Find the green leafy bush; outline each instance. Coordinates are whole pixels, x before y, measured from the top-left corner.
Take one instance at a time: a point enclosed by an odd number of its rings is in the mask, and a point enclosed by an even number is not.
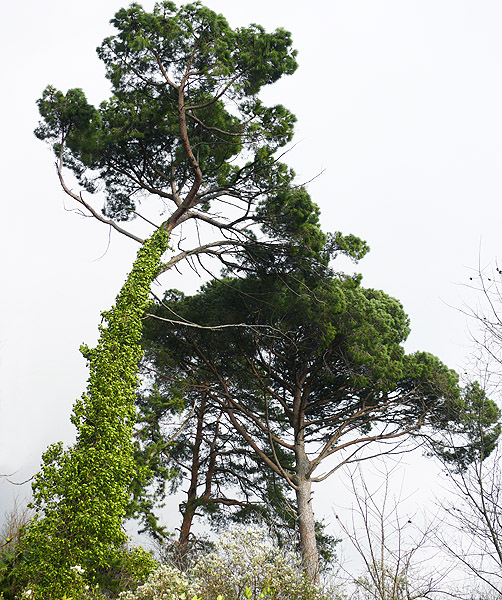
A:
[[[13,600],[16,596],[23,589],[24,582],[17,577],[15,571],[17,565],[26,558],[18,549],[19,540],[23,530],[29,522],[31,517],[30,510],[26,507],[21,507],[16,503],[13,509],[4,515],[3,523],[0,532],[0,600]]]

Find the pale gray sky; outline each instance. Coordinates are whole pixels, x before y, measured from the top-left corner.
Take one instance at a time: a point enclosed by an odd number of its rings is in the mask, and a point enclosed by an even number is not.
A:
[[[324,171],[308,188],[321,209],[324,229],[353,233],[367,240],[373,250],[356,269],[364,274],[365,286],[380,288],[401,300],[411,319],[412,329],[407,350],[424,349],[437,355],[452,368],[462,369],[470,348],[464,316],[452,308],[472,299],[465,285],[479,261],[486,265],[499,255],[500,227],[498,220],[502,185],[502,4],[497,0],[265,0],[207,0],[204,4],[225,15],[233,27],[258,22],[270,30],[281,26],[292,32],[300,66],[297,72],[264,92],[267,102],[283,103],[298,116],[296,146],[287,158],[303,182]],[[110,233],[106,227],[69,211],[74,207],[58,186],[50,151],[32,135],[38,119],[35,101],[49,82],[61,90],[80,86],[95,105],[108,96],[108,86],[94,48],[113,30],[107,21],[126,3],[121,0],[28,0],[3,6],[4,29],[0,43],[3,60],[2,126],[3,140],[1,155],[3,209],[1,245],[3,290],[0,302],[0,473],[15,473],[14,481],[33,475],[45,446],[57,440],[71,442],[73,431],[68,419],[73,402],[84,390],[87,373],[78,345],[95,341],[100,311],[109,308],[137,252],[133,242]],[[184,278],[168,274],[161,283],[193,292],[200,282],[188,270]],[[0,480],[0,510],[11,503],[17,489]],[[150,10],[154,3],[149,0],[142,4]],[[328,479],[325,496],[332,492]]]

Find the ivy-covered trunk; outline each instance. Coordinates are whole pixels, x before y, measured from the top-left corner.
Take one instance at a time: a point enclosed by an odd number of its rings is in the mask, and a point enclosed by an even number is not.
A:
[[[73,407],[72,421],[77,429],[76,443],[64,451],[61,443],[52,445],[43,456],[42,467],[33,484],[34,503],[38,518],[29,526],[23,541],[29,559],[21,567],[30,583],[34,598],[57,598],[99,581],[99,575],[114,563],[126,539],[123,527],[133,479],[145,477],[146,473],[139,473],[133,454],[133,430],[135,422],[135,399],[138,382],[138,362],[141,356],[142,317],[149,301],[150,287],[158,272],[161,258],[168,245],[168,231],[159,229],[141,247],[133,267],[112,308],[104,313],[97,346],[93,350],[85,346],[80,349],[88,361],[90,374],[86,391]]]

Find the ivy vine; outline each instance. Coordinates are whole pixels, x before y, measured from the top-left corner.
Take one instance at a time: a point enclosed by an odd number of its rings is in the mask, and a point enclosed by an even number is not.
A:
[[[26,530],[21,545],[22,560],[17,568],[23,580],[30,581],[31,598],[59,598],[70,591],[74,599],[98,588],[104,573],[115,565],[124,551],[126,536],[123,525],[133,481],[149,476],[144,467],[138,467],[134,459],[133,432],[135,421],[135,397],[138,384],[138,362],[141,357],[142,316],[149,301],[150,287],[158,272],[161,258],[168,245],[168,231],[159,228],[141,247],[133,267],[112,308],[104,313],[96,348],[82,346],[81,351],[88,362],[89,372],[87,390],[75,404],[71,419],[77,430],[77,437],[74,445],[66,449],[59,443],[51,445],[43,456],[41,469],[33,483],[35,517]],[[137,553],[139,569],[151,567],[148,557]]]

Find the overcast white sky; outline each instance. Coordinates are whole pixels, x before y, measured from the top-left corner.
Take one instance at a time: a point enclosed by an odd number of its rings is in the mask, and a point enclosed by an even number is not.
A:
[[[462,370],[470,348],[464,316],[452,308],[472,299],[465,285],[480,259],[485,266],[499,255],[502,178],[502,4],[497,0],[294,0],[207,0],[204,4],[225,15],[233,27],[258,22],[270,30],[281,26],[292,32],[300,66],[297,72],[265,91],[266,101],[284,104],[298,116],[296,146],[287,158],[302,182],[325,170],[308,188],[321,209],[324,229],[353,233],[367,240],[372,250],[359,266],[366,286],[380,288],[401,300],[412,321],[408,350],[424,349],[437,355],[451,367]],[[0,47],[3,58],[1,107],[3,142],[1,148],[2,192],[0,366],[0,473],[16,473],[11,479],[22,480],[35,472],[42,452],[54,440],[72,441],[73,431],[68,419],[73,401],[84,391],[87,373],[78,345],[95,341],[100,310],[109,308],[137,252],[133,242],[110,233],[105,226],[70,212],[72,204],[58,187],[50,151],[32,135],[38,119],[35,101],[49,82],[58,88],[82,87],[95,105],[108,96],[108,86],[94,48],[113,30],[107,21],[126,3],[122,0],[27,0],[2,7],[3,30]],[[162,283],[191,292],[201,283],[188,272],[184,278],[167,275]],[[0,515],[19,490],[0,480]],[[148,0],[142,4],[150,10],[154,3]]]

